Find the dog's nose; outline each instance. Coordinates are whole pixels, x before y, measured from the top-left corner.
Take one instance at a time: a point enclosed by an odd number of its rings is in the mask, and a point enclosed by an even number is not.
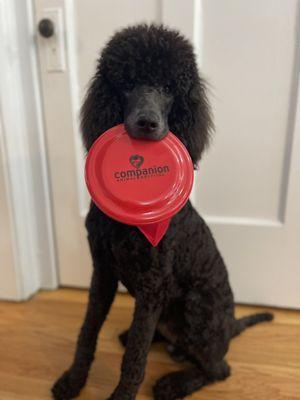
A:
[[[153,140],[155,141],[163,139],[166,135],[168,131],[167,127],[165,125],[159,116],[154,113],[149,113],[141,112],[133,118],[125,118],[124,121],[125,127],[130,136],[137,139]]]
[[[141,116],[137,119],[136,123],[136,127],[141,130],[144,131],[152,132],[158,129],[159,125],[158,121],[153,117],[145,116]]]

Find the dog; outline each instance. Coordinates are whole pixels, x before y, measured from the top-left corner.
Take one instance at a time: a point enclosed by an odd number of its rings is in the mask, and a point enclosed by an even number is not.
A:
[[[136,227],[120,223],[107,216],[92,202],[86,220],[89,244],[93,262],[93,272],[86,315],[79,336],[73,363],[51,389],[55,400],[64,400],[76,397],[86,382],[95,351],[99,332],[108,314],[120,280],[136,300],[132,324],[128,332],[123,333],[120,338],[126,349],[122,364],[120,381],[109,399],[120,400],[134,400],[143,379],[147,355],[152,341],[165,340],[172,357],[191,363],[186,369],[171,373],[158,380],[153,389],[154,400],[171,400],[180,399],[208,384],[225,379],[230,375],[230,369],[224,358],[228,350],[231,339],[248,327],[260,322],[272,320],[272,314],[263,313],[236,319],[234,315],[234,301],[226,267],[208,226],[189,202],[173,217],[167,233],[157,247],[152,247]],[[198,72],[192,46],[180,33],[159,25],[137,25],[121,30],[114,35],[103,50],[84,102],[81,115],[81,127],[84,144],[87,152],[99,135],[117,124],[123,123],[131,137],[150,140],[162,140],[170,129],[184,144],[190,155],[195,168],[208,144],[213,129],[213,125],[205,81]]]

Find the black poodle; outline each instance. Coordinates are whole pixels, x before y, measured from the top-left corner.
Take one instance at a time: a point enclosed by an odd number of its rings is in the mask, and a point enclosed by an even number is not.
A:
[[[110,398],[117,400],[134,400],[144,375],[147,356],[152,340],[165,340],[172,357],[190,362],[190,367],[162,377],[154,386],[154,399],[159,400],[180,399],[208,384],[229,377],[230,369],[224,358],[228,350],[231,339],[251,325],[272,319],[272,314],[264,313],[238,319],[234,318],[234,301],[225,264],[208,227],[189,202],[173,219],[166,234],[157,247],[153,247],[136,227],[123,224],[111,219],[92,203],[86,221],[89,242],[94,267],[86,316],[78,340],[76,352],[73,363],[51,389],[56,400],[70,399],[77,396],[86,382],[97,344],[97,337],[112,304],[120,280],[136,300],[132,324],[128,332],[121,335],[121,339],[126,348],[122,364],[120,381]],[[102,52],[95,76],[92,81],[82,109],[82,134],[87,151],[100,134],[123,121],[129,133],[135,137],[156,140],[163,138],[170,129],[186,145],[195,167],[207,145],[213,127],[206,91],[205,83],[198,73],[192,45],[177,32],[161,26],[138,25],[123,30],[114,35]]]

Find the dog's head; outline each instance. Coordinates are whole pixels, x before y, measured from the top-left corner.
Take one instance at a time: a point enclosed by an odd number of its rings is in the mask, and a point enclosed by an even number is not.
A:
[[[192,46],[187,40],[176,31],[170,30],[162,26],[150,25],[139,25],[122,30],[114,35],[102,52],[95,76],[92,81],[82,109],[82,131],[86,148],[89,149],[95,139],[106,130],[119,123],[124,123],[127,130],[132,137],[153,140],[161,140],[169,130],[176,134],[186,146],[195,165],[199,159],[203,150],[207,144],[212,127],[209,104],[207,99],[205,83],[198,73]]]

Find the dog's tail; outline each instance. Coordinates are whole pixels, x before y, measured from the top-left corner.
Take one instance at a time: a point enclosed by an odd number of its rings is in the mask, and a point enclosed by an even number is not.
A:
[[[272,321],[274,317],[272,313],[266,312],[264,313],[260,313],[248,316],[243,317],[237,320],[234,328],[233,337],[237,336],[238,335],[246,329],[259,323],[267,321]]]

